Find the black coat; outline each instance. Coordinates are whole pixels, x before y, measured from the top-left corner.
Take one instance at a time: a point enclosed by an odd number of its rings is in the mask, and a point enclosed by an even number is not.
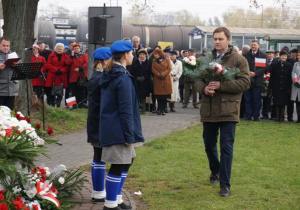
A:
[[[250,71],[257,73],[255,77],[251,77],[251,86],[254,87],[260,87],[263,85],[264,77],[264,73],[266,72],[266,68],[268,67],[255,67],[255,57],[258,58],[262,58],[266,59],[266,63],[267,61],[267,55],[263,52],[259,50],[257,52],[254,57],[251,50],[250,51],[243,54],[243,56],[247,59]]]
[[[270,76],[269,87],[272,92],[273,98],[273,104],[276,106],[286,106],[290,99],[292,80],[291,73],[292,75],[292,68],[291,64],[287,62],[283,62],[283,65],[279,60],[275,60],[270,67]]]
[[[140,63],[138,59],[136,59],[132,64],[131,68],[131,72],[132,76],[136,79],[140,98],[144,98],[149,96],[151,83],[151,72],[152,74],[151,68],[151,64],[149,60],[147,58],[146,61],[141,64]],[[139,81],[138,77],[144,77],[143,81]]]
[[[100,77],[103,73],[104,72],[97,71],[95,70],[92,76],[87,85],[88,92],[89,96],[88,101],[89,110],[88,108],[87,128],[87,140],[89,143],[94,142],[99,142],[99,130],[100,110],[100,102],[101,90],[99,85]]]

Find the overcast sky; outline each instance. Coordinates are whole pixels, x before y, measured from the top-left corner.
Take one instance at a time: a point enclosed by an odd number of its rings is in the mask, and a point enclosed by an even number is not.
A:
[[[152,9],[155,12],[175,12],[182,9],[185,9],[198,14],[202,20],[207,20],[211,17],[218,16],[222,21],[222,14],[232,8],[237,8],[250,9],[256,11],[257,13],[261,13],[261,9],[250,8],[250,0],[147,0],[147,4],[153,6]],[[122,9],[124,16],[132,6],[134,0],[65,0],[61,1],[51,0],[39,0],[39,8],[45,8],[48,4],[53,3],[57,5],[63,6],[67,8],[72,12],[74,11],[87,12],[87,8],[90,6],[103,6],[104,2],[108,6],[122,6]],[[257,0],[261,6],[263,4],[263,8],[270,7],[274,7],[281,8],[280,5],[275,3],[275,0]],[[300,5],[299,0],[287,0],[287,6],[291,6],[300,12]],[[139,0],[139,2],[144,3],[145,0]]]

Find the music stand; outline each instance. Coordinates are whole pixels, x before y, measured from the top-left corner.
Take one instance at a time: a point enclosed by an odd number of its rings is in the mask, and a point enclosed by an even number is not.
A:
[[[26,84],[27,96],[27,110],[28,116],[30,116],[29,97],[29,92],[28,94],[29,87],[28,89],[29,79],[39,78],[38,77],[40,76],[41,72],[41,68],[43,64],[44,63],[38,62],[40,63],[21,63],[16,65],[14,69],[13,76],[12,74],[11,80],[25,80]]]

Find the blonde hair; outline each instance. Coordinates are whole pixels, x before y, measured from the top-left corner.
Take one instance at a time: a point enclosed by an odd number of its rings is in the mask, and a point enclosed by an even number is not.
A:
[[[114,64],[114,61],[120,61],[123,56],[125,53],[122,54],[112,55],[112,57],[108,60],[105,70],[106,71],[108,72],[109,71],[113,68]]]
[[[57,43],[54,48],[54,51],[56,51],[58,47],[62,47],[64,50],[64,44],[62,43]]]

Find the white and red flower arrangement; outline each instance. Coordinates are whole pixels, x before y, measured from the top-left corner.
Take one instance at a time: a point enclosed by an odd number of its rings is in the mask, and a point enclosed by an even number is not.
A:
[[[50,209],[58,209],[61,205],[65,206],[75,203],[70,198],[73,194],[81,189],[85,180],[84,178],[78,178],[83,174],[83,170],[75,169],[68,171],[64,165],[61,165],[52,170],[46,167],[36,167],[33,163],[39,154],[47,155],[44,145],[46,143],[55,143],[58,141],[46,139],[47,135],[53,134],[53,129],[49,126],[46,131],[41,131],[41,125],[37,123],[34,127],[30,123],[31,119],[20,112],[14,113],[6,106],[0,106],[0,210],[11,209],[31,210]],[[59,201],[61,198],[62,202]]]
[[[214,81],[227,81],[234,80],[240,69],[236,68],[225,68],[222,64],[220,59],[214,59],[211,54],[206,55],[208,56],[202,57],[198,57],[196,60],[196,65],[192,70],[192,72],[190,69],[186,68],[184,72],[184,75],[188,76],[196,81],[197,80],[202,81],[208,84],[209,82]]]

